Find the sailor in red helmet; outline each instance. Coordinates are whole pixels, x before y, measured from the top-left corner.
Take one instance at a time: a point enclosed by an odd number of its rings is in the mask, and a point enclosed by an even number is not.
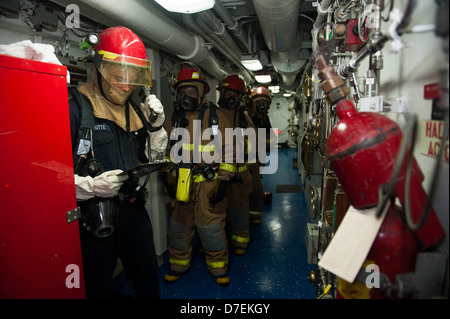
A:
[[[214,103],[207,102],[206,96],[210,88],[197,66],[190,63],[182,63],[173,67],[169,74],[169,80],[176,92],[176,100],[173,112],[166,122],[166,130],[171,135],[166,154],[174,164],[171,169],[176,179],[171,192],[174,197],[169,229],[169,238],[170,270],[164,277],[165,282],[173,282],[177,280],[190,269],[195,231],[197,231],[202,246],[204,250],[207,268],[219,286],[228,286],[230,281],[228,274],[228,246],[225,230],[227,201],[226,196],[229,184],[236,171],[236,167],[233,163],[233,150],[232,145],[226,145],[225,130],[229,125],[226,119]]]
[[[270,147],[274,144],[271,140],[275,135],[271,133],[271,124],[267,114],[272,100],[272,97],[269,90],[262,86],[253,89],[250,93],[249,99],[251,106],[251,118],[255,126],[260,129],[265,129],[266,134],[262,136],[258,135],[258,139],[266,139],[266,152],[261,152],[258,154],[264,154],[270,151]],[[261,218],[263,207],[263,192],[260,171],[260,164],[252,164],[250,168],[253,179],[253,191],[250,195],[250,223],[257,225],[261,224]],[[266,159],[258,158],[259,161],[264,163]]]
[[[145,208],[145,187],[139,187],[138,179],[119,174],[164,151],[167,144],[167,133],[162,127],[165,119],[163,106],[155,96],[150,96],[139,106],[131,102],[131,95],[137,88],[151,85],[151,62],[146,59],[145,46],[136,34],[124,27],[111,27],[99,33],[99,43],[93,48],[95,53],[94,61],[93,80],[71,91],[72,97],[69,102],[77,201],[81,210],[80,233],[87,298],[113,298],[113,274],[119,257],[133,284],[135,295],[139,298],[160,298],[157,270],[157,261],[153,241],[152,226]],[[151,125],[149,115],[152,111],[158,116]]]
[[[235,255],[245,255],[250,240],[249,221],[249,196],[252,190],[252,178],[249,167],[247,163],[249,151],[256,154],[256,129],[244,108],[241,104],[241,100],[246,91],[246,85],[242,78],[237,74],[230,74],[220,83],[217,89],[220,91],[220,98],[218,103],[222,111],[231,123],[231,127],[236,133],[236,156],[235,161],[237,170],[236,175],[232,178],[228,193],[227,221],[231,236],[231,243],[234,248]],[[246,129],[251,127],[251,131]],[[246,135],[250,131],[250,136]]]

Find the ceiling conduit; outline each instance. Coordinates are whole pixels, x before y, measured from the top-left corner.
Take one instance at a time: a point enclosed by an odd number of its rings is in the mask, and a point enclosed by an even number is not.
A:
[[[213,44],[215,48],[219,51],[232,62],[237,65],[240,65],[240,59],[236,57],[224,43],[216,36],[215,36],[213,31],[204,22],[201,27],[193,18],[193,15],[189,14],[185,14],[182,18],[184,23],[194,32],[200,34],[207,41]],[[246,82],[249,83],[253,81],[253,76],[243,67],[241,74]]]
[[[301,49],[301,38],[298,29],[298,19],[300,4],[300,0],[253,0],[254,5],[262,30],[266,44],[271,51],[271,58],[272,64],[277,72],[281,74],[283,81],[284,87],[291,88],[294,84],[297,75],[306,62],[305,60],[300,60],[298,56]]]
[[[176,55],[182,59],[188,60],[202,67],[211,75],[219,79],[223,78],[226,73],[222,68],[216,58],[207,48],[203,46],[203,39],[197,36],[193,36],[163,14],[147,0],[136,0],[132,1],[114,0],[82,0],[80,1],[102,12],[138,33],[143,35],[167,49],[169,53]]]
[[[226,30],[224,26],[215,16],[212,12],[208,10],[209,11],[204,11],[197,14],[197,22],[200,25],[205,25],[208,30],[212,30],[214,34],[225,46],[234,57],[239,60],[242,54],[241,50],[239,48],[231,37]]]
[[[244,51],[248,52],[249,49],[246,35],[244,33],[241,24],[236,20],[235,20],[225,7],[220,1],[216,1],[213,9],[225,23],[227,25],[228,29],[232,31],[235,37],[239,40],[239,44],[244,48]]]

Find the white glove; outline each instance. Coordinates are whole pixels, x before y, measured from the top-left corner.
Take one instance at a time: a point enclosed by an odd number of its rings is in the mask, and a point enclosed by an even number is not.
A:
[[[122,170],[114,170],[105,172],[98,176],[94,177],[94,192],[97,197],[110,198],[116,196],[118,192],[124,181],[128,179],[128,175],[122,176],[118,176],[118,174],[122,173]]]
[[[122,170],[113,170],[105,172],[100,175],[93,178],[89,176],[83,177],[76,175],[75,176],[76,196],[77,200],[86,200],[94,197],[95,196],[105,198],[111,198],[117,195],[119,190],[122,185],[124,181],[128,179],[128,175],[122,176],[118,176],[118,174],[122,173]]]
[[[163,125],[165,120],[164,109],[163,105],[161,103],[155,95],[149,95],[144,102],[140,104],[141,111],[142,111],[147,121],[154,127],[158,127]],[[153,112],[157,114],[157,117],[154,123],[151,123],[151,112],[153,109]]]
[[[148,152],[148,143],[150,140],[151,152],[151,159],[153,160],[158,159],[158,158],[162,156],[163,159],[164,157],[167,146],[168,140],[168,135],[165,129],[161,128],[160,130],[153,132],[149,132],[149,137],[146,141],[145,152],[147,158],[150,158]],[[160,152],[162,155],[160,156]]]
[[[89,176],[83,177],[76,174],[75,175],[75,181],[76,199],[80,201],[88,200],[89,199],[95,197],[95,193],[93,191],[93,178]]]

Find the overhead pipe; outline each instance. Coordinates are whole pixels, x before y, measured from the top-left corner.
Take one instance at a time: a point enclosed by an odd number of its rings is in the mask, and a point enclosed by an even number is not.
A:
[[[301,38],[298,29],[298,17],[300,6],[300,0],[252,0],[262,29],[266,44],[271,51],[271,56],[272,64],[277,72],[282,76],[283,82],[286,87],[292,87],[298,74],[306,61],[301,60],[297,57],[301,49]]]
[[[233,51],[223,38],[219,36],[211,30],[209,25],[201,18],[197,20],[198,25],[201,29],[206,31],[206,32],[210,37],[213,43],[219,51],[237,66],[241,68],[242,72],[240,74],[244,76],[246,83],[252,83],[254,79],[254,75],[243,66],[241,62],[241,57],[240,53]]]
[[[269,49],[275,52],[288,52],[295,46],[299,38],[299,34],[297,30],[298,22],[298,17],[300,5],[300,0],[285,0],[281,1],[277,0],[253,0],[254,5],[258,18],[260,22],[265,41]]]
[[[227,26],[228,29],[232,31],[234,35],[245,52],[249,52],[248,42],[246,40],[246,36],[243,31],[242,26],[228,11],[225,7],[220,1],[216,1],[213,9],[219,16]]]
[[[183,14],[182,16],[182,20],[185,25],[193,32],[199,35],[206,40],[207,43],[210,43],[223,54],[229,59],[233,59],[233,56],[229,55],[227,51],[225,51],[223,43],[221,43],[215,39],[209,34],[213,32],[208,32],[208,28],[199,26],[199,24],[195,21],[194,16],[193,14]]]
[[[81,0],[81,2],[95,9],[116,20],[134,31],[147,37],[151,40],[166,48],[168,52],[178,56],[182,59],[188,60],[202,67],[211,75],[219,79],[226,73],[221,67],[219,62],[216,58],[203,44],[203,39],[197,36],[194,36],[186,31],[161,12],[147,0],[136,0],[132,1],[114,0]]]
[[[213,44],[215,48],[223,54],[227,58],[236,65],[240,65],[240,59],[233,55],[229,48],[221,41],[217,37],[213,37],[209,34],[214,32],[208,28],[210,27],[205,25],[199,26],[195,20],[193,19],[193,15],[186,14],[182,16],[183,22],[194,32],[201,35],[207,41]],[[244,72],[243,77],[244,75],[246,83],[252,82],[253,78],[252,74],[251,74],[243,67]]]
[[[226,52],[224,55],[231,58],[229,59],[234,62],[239,61],[240,61],[240,55],[233,51],[228,49],[227,45],[226,44],[223,40],[222,38],[212,31],[205,21],[201,19],[197,19],[196,23],[203,31],[204,29],[206,33],[212,41],[212,44],[216,46],[221,51]]]
[[[242,53],[241,49],[239,48],[231,37],[226,30],[223,24],[216,17],[212,12],[208,10],[209,11],[204,11],[197,14],[197,22],[201,21],[207,25],[214,33],[225,45],[229,50],[231,52],[240,60]]]

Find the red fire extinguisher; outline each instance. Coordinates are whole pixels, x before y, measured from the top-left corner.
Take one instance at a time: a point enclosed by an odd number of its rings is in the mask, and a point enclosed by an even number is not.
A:
[[[403,136],[401,129],[396,123],[384,115],[368,112],[357,112],[352,101],[345,98],[349,91],[344,82],[326,62],[323,57],[319,56],[317,64],[320,72],[319,76],[322,81],[321,85],[329,100],[333,103],[337,102],[336,112],[340,120],[332,130],[329,136],[327,144],[327,157],[349,199],[352,206],[358,209],[374,207],[378,204],[380,196],[380,189],[392,182],[395,183],[395,194],[405,207],[405,196],[406,160],[402,165],[396,181],[390,181],[396,163]],[[422,173],[414,158],[411,172],[410,187],[410,203],[412,220],[416,223],[423,213],[428,198],[421,184],[424,178]],[[422,248],[426,249],[436,244],[445,237],[445,233],[432,207],[429,214],[422,227],[414,231]]]
[[[327,156],[347,195],[351,204],[356,208],[367,208],[376,206],[379,200],[379,190],[382,185],[388,185],[396,162],[403,134],[399,126],[393,121],[381,114],[366,112],[357,112],[351,100],[343,99],[337,103],[336,111],[340,120],[330,133],[327,146]],[[420,218],[427,200],[427,196],[421,184],[424,177],[415,159],[412,168],[410,185],[411,213],[414,223]],[[422,227],[415,232],[422,249],[429,248],[444,238],[445,233],[433,209]],[[406,160],[395,183],[395,195],[399,197],[401,203],[405,206],[405,194]]]
[[[319,76],[322,81],[321,85],[329,100],[333,103],[337,102],[336,112],[340,120],[330,133],[327,145],[327,157],[349,199],[352,206],[359,209],[374,207],[378,204],[382,187],[391,183],[395,183],[395,193],[404,207],[406,202],[405,194],[406,162],[401,163],[401,168],[395,181],[391,181],[403,137],[401,129],[395,122],[380,114],[365,112],[357,112],[352,101],[347,99],[348,89],[341,78],[335,73],[333,68],[328,66],[322,56],[319,56],[318,67],[320,71]],[[412,231],[406,226],[403,216],[398,209],[391,207],[387,214],[365,263],[372,262],[380,268],[380,272],[385,274],[391,283],[395,283],[395,277],[399,274],[410,272],[414,270],[416,253],[420,249],[427,249],[438,243],[445,237],[445,233],[436,214],[432,208],[421,228]],[[421,184],[424,177],[417,163],[414,158],[410,176],[409,191],[411,214],[414,223],[421,218],[428,198]],[[386,297],[381,290],[366,291],[364,284],[350,283],[338,279],[338,297],[352,298],[351,292],[359,291],[363,293],[358,297],[367,298],[377,298]]]
[[[419,251],[419,246],[411,230],[407,227],[402,209],[393,205],[389,209],[376,237],[370,251],[362,268],[363,273],[372,275],[371,271],[378,271],[372,276],[380,276],[373,280],[367,277],[363,278],[363,281],[356,281],[353,283],[346,282],[339,277],[336,297],[339,299],[343,298],[348,299],[358,299],[405,298],[409,296],[403,295],[399,296],[398,288],[396,287],[397,275],[410,273],[414,271],[416,256]],[[362,282],[367,279],[370,282]]]

